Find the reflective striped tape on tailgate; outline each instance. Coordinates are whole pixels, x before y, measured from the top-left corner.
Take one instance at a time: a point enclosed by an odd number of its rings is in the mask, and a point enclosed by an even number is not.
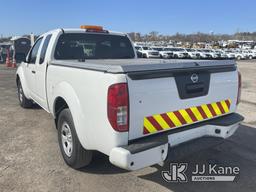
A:
[[[148,134],[173,128],[177,128],[182,126],[191,124],[200,121],[213,118],[227,113],[230,111],[231,101],[230,99],[226,99],[228,100],[224,100],[209,104],[204,104],[200,106],[192,107],[175,111],[160,114],[156,114],[152,116],[145,117],[144,119],[144,123],[143,134]]]

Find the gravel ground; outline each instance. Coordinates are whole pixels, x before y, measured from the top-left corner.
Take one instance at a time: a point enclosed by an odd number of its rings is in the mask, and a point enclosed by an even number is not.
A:
[[[252,60],[253,61],[240,61],[238,64],[239,69],[242,75],[242,93],[241,97],[242,101],[239,106],[238,111],[240,113],[244,115],[245,119],[245,123],[250,123],[248,124],[256,125],[256,120],[255,116],[256,112],[256,61]]]
[[[96,154],[90,167],[77,171],[70,168],[64,163],[60,153],[57,141],[57,134],[52,117],[40,108],[36,108],[25,110],[20,107],[16,98],[15,71],[4,67],[0,66],[0,170],[0,191],[23,191],[25,192],[34,191],[38,192],[43,191],[98,191],[116,191],[120,192],[125,191],[186,191],[190,192],[195,191],[256,191],[256,147],[256,139],[256,120],[255,116],[256,110],[256,61],[240,61],[239,68],[243,77],[243,81],[242,102],[239,106],[239,112],[245,116],[245,122],[232,137],[224,141],[219,139],[207,138],[198,139],[174,148],[170,151],[170,156],[168,162],[186,162],[190,164],[199,163],[216,163],[229,166],[239,166],[240,170],[240,174],[235,182],[223,182],[201,183],[189,182],[184,184],[170,183],[165,182],[161,176],[161,171],[169,170],[167,162],[164,167],[156,166],[149,167],[139,171],[129,172],[117,168],[110,164],[107,157],[101,154]]]

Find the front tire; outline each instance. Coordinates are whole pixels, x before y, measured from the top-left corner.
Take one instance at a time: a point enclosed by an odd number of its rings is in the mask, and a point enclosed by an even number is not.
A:
[[[70,110],[67,108],[60,112],[58,119],[57,127],[58,129],[58,139],[59,145],[63,158],[66,163],[66,164],[75,169],[78,169],[86,166],[89,165],[92,159],[92,151],[86,150],[83,148],[77,136],[73,120]]]
[[[20,81],[20,79],[17,84],[17,89],[19,102],[21,107],[24,108],[28,108],[32,107],[33,103],[31,100],[27,99],[25,95],[24,96],[24,92]]]

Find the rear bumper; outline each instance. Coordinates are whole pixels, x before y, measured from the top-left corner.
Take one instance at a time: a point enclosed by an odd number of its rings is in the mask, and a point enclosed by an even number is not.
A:
[[[109,158],[110,162],[115,165],[121,168],[129,170],[136,170],[159,163],[161,163],[166,159],[168,152],[168,147],[177,145],[181,143],[205,136],[210,136],[224,138],[224,139],[230,137],[237,129],[244,118],[240,115],[236,113],[231,114],[207,121],[175,129],[169,131],[135,140],[131,142],[126,146],[116,147],[111,150]]]
[[[162,162],[166,159],[168,151],[168,142],[165,144],[151,148],[147,150],[132,154],[129,150],[121,147],[112,148],[109,159],[111,163],[121,168],[128,170],[136,170],[153,165]]]
[[[148,58],[160,58],[160,55],[150,55],[149,53]]]

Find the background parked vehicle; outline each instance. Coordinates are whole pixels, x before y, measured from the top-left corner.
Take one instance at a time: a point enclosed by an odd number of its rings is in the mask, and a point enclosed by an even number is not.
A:
[[[215,48],[192,48],[176,47],[172,45],[164,45],[156,43],[150,43],[147,47],[147,43],[141,43],[139,44],[135,43],[135,48],[137,49],[137,53],[138,57],[149,58],[156,58],[173,59],[171,58],[178,59],[203,59],[208,60],[229,59],[243,60],[247,59],[251,60],[252,59],[256,59],[256,49],[231,48],[222,48],[222,49],[217,47]],[[158,53],[152,53],[150,52],[155,51],[159,53],[159,55],[156,54]]]
[[[220,59],[227,59],[228,57],[227,53],[221,50],[215,50],[216,53],[220,55]]]
[[[249,50],[244,50],[243,49],[242,54],[244,54],[246,58],[250,60],[254,58],[256,58],[256,52],[253,52]]]
[[[222,56],[221,55],[213,50],[209,49],[204,49],[204,51],[205,53],[210,55],[210,58],[217,59],[218,59]]]
[[[235,53],[229,50],[226,50],[225,52],[227,56],[227,59],[235,59],[236,57]]]
[[[235,52],[234,51],[235,57],[237,60],[246,59],[246,54],[244,54],[241,52],[237,52],[239,51]]]
[[[29,38],[23,37],[14,37],[10,40],[13,42],[13,46],[12,47],[14,56],[16,60],[16,62],[21,62],[25,60],[25,58],[29,51],[31,47],[31,40]]]
[[[7,43],[0,43],[0,63],[5,63],[6,61],[7,53],[9,49],[10,51],[11,44]]]
[[[197,50],[188,48],[186,49],[185,49],[188,54],[188,57],[192,59],[200,59],[200,54]]]
[[[188,58],[188,53],[183,49],[185,48],[164,48],[164,51],[169,51],[173,53],[173,58],[177,59],[181,59]]]
[[[139,58],[143,58],[143,56],[141,52],[137,50],[136,51],[137,57]]]
[[[160,55],[160,58],[168,59],[173,58],[173,52],[171,51],[163,50],[166,48],[160,47],[152,47],[152,49],[158,51]]]
[[[160,55],[158,51],[154,50],[147,46],[135,46],[135,49],[137,49],[137,51],[141,53],[143,58],[160,58]]]

